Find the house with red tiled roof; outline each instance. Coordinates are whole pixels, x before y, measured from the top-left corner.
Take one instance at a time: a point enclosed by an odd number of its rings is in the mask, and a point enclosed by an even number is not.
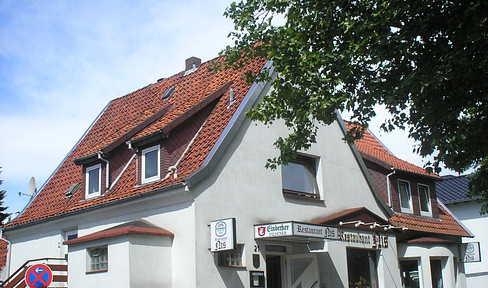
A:
[[[212,63],[224,61],[221,57],[202,63],[197,57],[188,58],[185,71],[151,84],[110,102],[18,217],[6,224],[3,232],[9,242],[5,287],[14,287],[16,281],[39,287],[48,285],[48,268],[52,270],[54,287],[398,287],[402,286],[399,255],[404,240],[427,241],[427,237],[405,238],[404,230],[413,231],[412,225],[429,226],[414,204],[407,220],[392,221],[396,217],[395,207],[402,204],[376,184],[357,148],[343,141],[347,128],[339,115],[333,124],[319,127],[316,143],[287,164],[273,170],[265,168],[266,160],[277,154],[272,142],[289,132],[281,121],[268,125],[251,122],[244,113],[269,93],[270,83],[246,83],[246,72],[265,69],[275,78],[271,61],[253,59],[237,70],[210,70]],[[462,230],[443,238],[434,232],[425,234],[435,239],[427,243],[445,252],[458,240]],[[443,222],[442,210],[431,209],[428,221]],[[410,217],[417,217],[421,220],[410,224]],[[449,266],[455,256],[448,254]],[[421,175],[430,181],[437,177]],[[454,287],[463,287],[460,280]],[[440,237],[450,243],[439,242]],[[43,268],[32,271],[29,267]]]
[[[471,233],[437,197],[436,184],[442,179],[438,175],[430,174],[423,169],[396,157],[367,129],[363,137],[355,141],[355,145],[364,161],[365,165],[378,192],[394,213],[389,220],[390,225],[406,227],[397,233],[397,241],[400,265],[404,287],[456,287],[460,280],[458,270],[464,266],[459,251],[463,237],[474,237]],[[346,122],[348,129],[354,128],[354,124]]]

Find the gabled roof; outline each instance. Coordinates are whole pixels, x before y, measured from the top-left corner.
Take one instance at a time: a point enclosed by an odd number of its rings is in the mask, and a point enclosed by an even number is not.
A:
[[[132,221],[122,224],[97,232],[63,242],[64,245],[71,245],[89,242],[97,240],[117,237],[127,235],[143,235],[158,236],[169,237],[173,238],[174,234],[169,231],[159,227],[147,221],[140,219]]]
[[[449,235],[471,237],[471,233],[443,206],[444,205],[437,200],[439,215],[439,219],[430,218],[408,214],[396,213],[388,220],[393,226],[404,226],[410,230],[445,235]],[[355,141],[354,143],[363,158],[373,162],[388,169],[392,168],[421,176],[426,176],[433,177],[437,181],[440,177],[436,175],[427,173],[424,169],[396,157],[377,139],[372,132],[366,129],[363,138]],[[349,130],[355,125],[345,121],[346,126]]]
[[[441,181],[436,181],[436,190],[438,198],[444,203],[447,204],[474,200],[467,196],[469,191],[469,180],[463,175],[461,176],[443,176]]]
[[[360,152],[362,156],[366,159],[376,163],[382,166],[391,166],[389,167],[384,167],[388,169],[392,168],[403,171],[436,178],[440,178],[437,175],[428,173],[426,170],[408,162],[394,156],[375,136],[368,128],[361,139],[355,140],[354,144]],[[351,130],[356,125],[349,122],[345,121],[346,127]]]
[[[246,63],[241,70],[215,70],[209,69],[213,62],[223,64],[223,56],[201,64],[194,72],[187,75],[183,72],[144,87],[110,102],[95,121],[20,215],[5,226],[7,230],[41,221],[75,213],[100,206],[129,200],[142,194],[160,191],[184,184],[184,179],[200,168],[249,91],[251,84],[246,82],[245,71],[259,71],[266,64],[266,59],[254,59]],[[80,188],[70,197],[65,197],[65,192],[71,185],[82,182],[82,168],[74,163],[82,164],[95,158],[98,153],[110,153],[117,147],[128,141],[135,142],[167,133],[185,121],[192,121],[191,116],[205,110],[204,120],[186,149],[178,163],[178,178],[168,177],[164,180],[145,185],[136,186],[136,161],[132,157],[110,190],[101,197],[83,201],[83,192]],[[163,94],[173,87],[174,90],[169,98],[162,99]],[[231,88],[235,102],[229,106],[229,92]]]
[[[344,210],[328,216],[312,221],[313,224],[329,225],[353,228],[353,227],[366,230],[376,229],[379,230],[379,226],[389,224],[386,220],[364,207],[357,207]],[[376,225],[371,226],[374,222]],[[361,221],[359,225],[357,221]]]

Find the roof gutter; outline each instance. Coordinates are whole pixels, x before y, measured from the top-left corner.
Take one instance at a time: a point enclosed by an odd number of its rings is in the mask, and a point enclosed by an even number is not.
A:
[[[390,180],[390,176],[394,175],[396,172],[395,168],[393,167],[391,167],[392,172],[386,175],[387,193],[388,200],[388,204],[391,208],[392,206],[391,201],[391,197]]]
[[[226,148],[233,139],[239,128],[246,118],[245,112],[253,105],[260,95],[270,87],[268,82],[254,82],[235,112],[214,146],[212,148],[210,152],[205,159],[200,168],[199,168],[184,179],[184,183],[190,188],[195,185],[203,179],[209,174],[223,154]],[[274,69],[272,65],[272,59],[266,62],[261,71],[268,69],[270,76],[274,76]]]
[[[31,221],[26,223],[18,224],[17,225],[4,227],[3,231],[7,232],[22,228],[28,227],[58,219],[61,219],[66,217],[75,215],[98,209],[112,206],[120,204],[127,202],[132,201],[136,199],[161,193],[162,192],[166,192],[180,188],[186,189],[184,183],[180,182],[175,184],[148,191],[143,193],[138,194],[129,196],[125,198],[116,199],[111,201],[93,205],[85,208],[71,211],[36,220]]]
[[[101,152],[97,152],[98,159],[106,163],[106,192],[110,191],[109,190],[109,173],[109,169],[110,165],[109,164],[109,160],[102,157],[103,153],[103,152],[99,151]]]

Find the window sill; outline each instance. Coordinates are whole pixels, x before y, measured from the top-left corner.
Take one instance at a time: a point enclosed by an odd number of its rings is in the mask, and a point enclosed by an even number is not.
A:
[[[247,269],[247,266],[234,266],[230,265],[228,266],[219,266],[219,267],[223,268],[227,268],[242,269]]]
[[[108,272],[108,269],[102,269],[102,270],[86,271],[86,274],[94,274]]]
[[[301,192],[292,191],[286,190],[281,191],[283,192],[284,197],[291,198],[300,199],[310,201],[324,202],[322,201],[324,200],[320,199],[320,195]]]

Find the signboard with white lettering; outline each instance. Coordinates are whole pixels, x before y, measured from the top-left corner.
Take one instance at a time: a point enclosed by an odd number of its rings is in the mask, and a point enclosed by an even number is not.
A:
[[[318,238],[325,239],[338,239],[338,229],[334,227],[328,227],[317,225],[300,223],[298,222],[285,222],[281,223],[274,223],[268,224],[254,225],[255,235],[255,239],[272,238],[278,237],[297,236]]]
[[[211,252],[217,252],[231,250],[236,250],[236,229],[235,218],[229,218],[220,220],[212,221],[210,226],[211,228]]]
[[[462,254],[463,262],[467,263],[472,262],[479,262],[481,261],[480,252],[479,242],[472,242],[470,243],[463,243],[462,246]]]

